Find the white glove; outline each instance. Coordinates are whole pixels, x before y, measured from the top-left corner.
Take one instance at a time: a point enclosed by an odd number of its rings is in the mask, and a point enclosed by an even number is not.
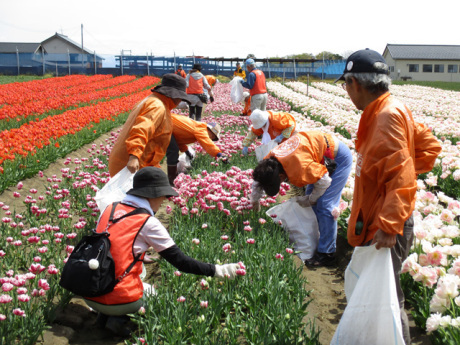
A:
[[[310,195],[305,195],[303,196],[297,196],[294,198],[295,202],[297,202],[300,206],[305,207],[311,207],[312,203],[310,201]]]
[[[235,278],[237,269],[240,269],[240,265],[235,263],[231,263],[233,264],[215,265],[215,273],[214,277],[223,279],[227,278],[231,280]]]

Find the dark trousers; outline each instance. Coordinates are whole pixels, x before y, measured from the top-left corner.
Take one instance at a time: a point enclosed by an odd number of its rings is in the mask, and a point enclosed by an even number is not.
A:
[[[167,164],[169,166],[176,166],[179,160],[179,151],[180,153],[179,147],[175,138],[172,134],[171,137],[169,145],[166,152]]]

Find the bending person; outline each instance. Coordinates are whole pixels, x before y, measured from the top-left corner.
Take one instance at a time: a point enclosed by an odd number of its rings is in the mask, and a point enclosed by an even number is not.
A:
[[[310,267],[331,266],[335,264],[336,239],[337,235],[337,223],[332,214],[332,210],[339,205],[342,191],[345,186],[351,170],[352,162],[352,156],[348,147],[332,135],[316,131],[299,132],[272,150],[257,166],[253,172],[254,180],[251,197],[251,202],[256,210],[260,207],[259,200],[263,191],[270,196],[276,195],[279,191],[281,182],[288,179],[290,183],[298,187],[308,186],[304,196],[299,196],[295,199],[301,206],[308,207],[312,206],[317,218],[320,236],[317,250],[311,259],[306,260],[305,264]],[[325,157],[335,160],[336,168],[328,170],[325,165]]]
[[[251,129],[250,130],[242,143],[243,149],[242,151],[243,155],[247,155],[249,146],[259,137],[262,136],[262,144],[265,144],[273,140],[278,143],[280,143],[291,137],[295,130],[296,124],[295,118],[290,114],[286,112],[282,112],[262,111],[256,108],[249,117],[252,123]]]
[[[187,145],[197,142],[201,145],[206,152],[213,157],[222,158],[223,161],[227,161],[227,158],[217,146],[214,142],[219,141],[220,127],[217,123],[207,123],[195,121],[183,115],[172,114],[173,132],[169,146],[166,153],[168,170],[168,176],[171,186],[174,186],[174,181],[177,175],[177,166],[179,155],[179,151],[186,153],[191,160],[194,158],[188,149]]]

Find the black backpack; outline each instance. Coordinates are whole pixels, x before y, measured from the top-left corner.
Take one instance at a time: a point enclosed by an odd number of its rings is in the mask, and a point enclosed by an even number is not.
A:
[[[116,219],[112,219],[115,209],[119,202],[113,204],[106,230],[98,234],[93,228],[92,234],[83,237],[74,249],[63,268],[59,284],[64,288],[77,295],[84,297],[95,297],[107,294],[113,290],[117,283],[121,281],[130,271],[139,259],[141,255],[137,256],[121,277],[115,278],[115,263],[110,252],[111,243],[109,238],[110,233],[107,231],[110,225],[116,223],[122,219],[137,214],[150,214],[145,208],[138,208]],[[90,259],[93,260],[91,264],[94,268],[90,268]]]

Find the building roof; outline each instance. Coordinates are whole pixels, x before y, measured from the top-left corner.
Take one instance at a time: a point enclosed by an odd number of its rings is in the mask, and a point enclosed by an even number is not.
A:
[[[62,34],[60,34],[56,32],[55,35],[52,36],[45,40],[40,44],[44,45],[47,42],[55,38],[58,38],[65,41],[79,49],[81,49],[81,44],[76,42],[72,40],[66,36]],[[92,51],[83,47],[84,48],[83,51],[87,54],[94,54],[94,51]]]
[[[460,60],[460,45],[416,45],[394,44],[387,44],[385,49],[384,54],[388,51],[392,58],[396,60],[400,59],[407,60],[409,59],[414,60]]]
[[[16,53],[17,51],[20,53],[34,53],[39,51],[41,46],[41,43],[31,43],[11,42],[0,42],[0,53]]]

